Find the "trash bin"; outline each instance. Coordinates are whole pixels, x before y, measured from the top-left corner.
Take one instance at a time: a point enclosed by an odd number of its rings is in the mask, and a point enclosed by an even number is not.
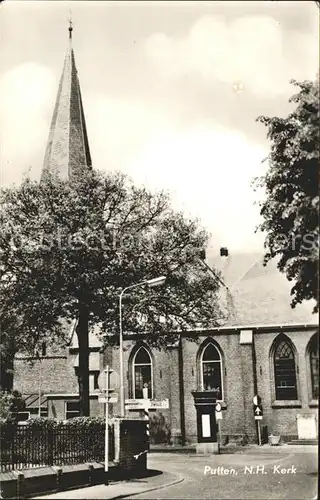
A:
[[[275,446],[279,445],[279,443],[281,438],[282,437],[278,435],[274,435],[270,434],[269,437],[269,443],[271,446]]]
[[[263,426],[262,429],[262,437],[261,435],[262,444],[267,444],[268,442],[268,426]]]

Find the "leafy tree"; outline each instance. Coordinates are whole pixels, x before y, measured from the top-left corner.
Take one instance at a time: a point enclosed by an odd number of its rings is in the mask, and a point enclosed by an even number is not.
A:
[[[295,104],[294,110],[285,118],[261,116],[257,119],[268,127],[268,137],[271,141],[271,151],[268,157],[269,167],[266,176],[256,179],[256,185],[265,189],[266,197],[260,204],[263,221],[258,228],[267,234],[265,245],[267,251],[265,255],[265,263],[277,256],[279,269],[286,274],[288,280],[295,282],[291,290],[292,300],[291,304],[293,308],[304,300],[316,299],[315,311],[318,311],[318,287],[319,209],[318,176],[320,139],[319,126],[319,81],[315,82],[308,81],[300,82],[292,80],[293,84],[299,88],[299,92],[290,98],[290,102]]]
[[[21,394],[17,391],[9,392],[0,390],[0,419],[6,419],[14,417],[16,418],[16,414],[24,410],[25,408],[25,402],[24,402]]]
[[[198,258],[199,250],[207,245],[208,235],[194,220],[190,220],[171,209],[169,197],[162,192],[153,194],[145,189],[135,187],[125,176],[118,174],[103,175],[95,171],[86,171],[76,178],[66,181],[47,175],[40,184],[25,179],[19,187],[1,190],[2,210],[0,214],[0,247],[2,262],[0,288],[0,307],[7,312],[12,310],[26,328],[23,334],[31,350],[46,337],[53,342],[64,338],[66,329],[63,323],[77,319],[77,333],[79,348],[79,389],[81,415],[89,415],[89,330],[95,325],[100,325],[102,338],[107,342],[110,334],[118,335],[118,302],[120,291],[127,286],[162,275],[167,275],[166,287],[145,290],[139,287],[126,294],[123,321],[125,331],[144,332],[149,343],[158,346],[167,344],[178,330],[199,326],[215,326],[222,315],[217,304],[218,283],[203,268]]]

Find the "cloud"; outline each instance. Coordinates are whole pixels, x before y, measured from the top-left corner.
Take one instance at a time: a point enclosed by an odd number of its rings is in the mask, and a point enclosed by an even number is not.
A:
[[[240,132],[222,128],[212,120],[199,122],[186,129],[182,128],[173,134],[169,133],[149,144],[130,167],[135,180],[153,189],[162,188],[171,191],[175,207],[182,210],[188,215],[199,218],[204,226],[211,231],[215,240],[222,244],[227,244],[235,248],[261,247],[261,238],[254,236],[254,229],[259,220],[258,209],[254,204],[255,196],[251,187],[252,178],[262,173],[261,161],[266,155],[266,150],[247,140]]]
[[[194,73],[206,80],[214,83],[218,80],[230,86],[236,82],[243,81],[244,87],[257,97],[276,97],[280,95],[290,95],[290,86],[288,81],[292,78],[303,79],[315,77],[317,67],[317,34],[305,34],[282,27],[281,23],[273,17],[264,15],[258,16],[243,16],[228,23],[224,17],[216,16],[203,16],[195,23],[185,37],[170,37],[163,33],[158,33],[151,36],[146,40],[145,47],[146,54],[159,76],[166,80],[178,78]]]
[[[261,160],[266,156],[269,145],[265,141],[265,130],[254,122],[259,114],[287,113],[287,100],[294,90],[289,84],[290,78],[305,79],[314,77],[317,70],[317,28],[309,33],[300,29],[297,23],[281,23],[272,15],[245,15],[232,11],[228,18],[212,14],[185,21],[180,10],[172,21],[171,35],[156,31],[164,22],[147,23],[150,35],[135,36],[137,43],[133,48],[130,34],[130,51],[117,30],[117,38],[103,39],[99,47],[108,47],[108,55],[96,48],[96,42],[76,49],[76,58],[79,68],[93,167],[105,170],[119,169],[129,174],[135,181],[154,189],[163,188],[171,191],[175,207],[199,218],[212,233],[215,244],[243,250],[261,247],[261,238],[254,236],[254,228],[258,220],[258,209],[253,203],[255,196],[250,185],[252,178],[262,172]],[[34,29],[34,40],[24,55],[20,46],[15,48],[21,60],[30,56],[32,47],[34,61],[44,61],[40,64],[30,61],[10,68],[1,79],[0,108],[2,183],[20,182],[22,174],[32,164],[33,177],[39,177],[48,135],[63,57],[63,43],[41,53],[41,30]],[[243,82],[244,92],[237,96],[232,87],[235,82]],[[7,53],[14,49],[16,38],[7,47]],[[96,63],[90,56],[97,49]],[[57,39],[54,27],[50,40]],[[285,20],[289,13],[285,13],[278,18]],[[105,31],[97,32],[104,37]]]
[[[1,182],[5,184],[14,182],[20,183],[22,174],[26,172],[30,165],[34,167],[36,177],[39,170],[39,164],[42,160],[49,130],[47,125],[48,117],[52,112],[56,89],[55,90],[56,79],[49,69],[34,63],[29,62],[16,67],[4,74],[0,82],[0,117],[1,139],[1,158],[2,168]]]
[[[157,137],[161,137],[164,132],[173,131],[177,128],[175,122],[176,118],[174,114],[169,114],[155,103],[149,105],[141,100],[130,98],[109,98],[104,94],[96,94],[86,98],[86,117],[94,167],[104,170],[111,170],[119,168],[128,172],[132,161],[143,149]]]

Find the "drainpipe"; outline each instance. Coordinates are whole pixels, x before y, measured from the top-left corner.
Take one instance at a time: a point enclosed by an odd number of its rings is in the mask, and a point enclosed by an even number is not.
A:
[[[182,338],[182,334],[180,333],[179,335],[178,354],[179,381],[180,408],[181,435],[181,443],[184,447],[186,438],[185,421],[185,416],[184,393],[184,379],[183,372],[184,374],[183,365],[183,361]]]
[[[254,394],[254,395],[258,395],[258,391],[257,372],[257,362],[256,357],[255,340],[255,336],[253,331],[252,348],[252,358],[253,374]],[[256,431],[257,441],[259,444],[259,434],[258,425],[259,425],[257,420],[255,420],[255,425]]]

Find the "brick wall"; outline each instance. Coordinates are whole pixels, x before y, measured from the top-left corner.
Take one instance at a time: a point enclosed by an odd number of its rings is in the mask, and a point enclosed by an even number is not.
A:
[[[256,442],[257,438],[253,409],[252,399],[255,393],[253,374],[253,360],[252,345],[240,345],[240,331],[231,331],[226,333],[222,332],[212,332],[210,337],[219,348],[222,354],[223,366],[224,402],[222,412],[223,418],[220,422],[222,436],[228,436],[229,440],[238,440],[247,435],[250,442]],[[310,400],[310,376],[309,361],[306,357],[306,347],[315,331],[303,330],[288,332],[288,336],[292,341],[297,351],[298,381],[298,390],[302,408],[273,408],[274,397],[272,399],[273,383],[272,375],[273,366],[269,358],[270,349],[277,333],[255,332],[254,336],[257,364],[256,368],[258,392],[262,399],[264,414],[261,426],[268,426],[269,433],[280,434],[285,439],[297,438],[297,430],[296,419],[298,413],[317,413]],[[160,399],[169,398],[170,411],[157,411],[156,416],[162,414],[172,431],[180,430],[181,421],[179,380],[178,347],[166,351],[150,350],[153,361],[155,398]],[[187,443],[195,443],[197,439],[196,412],[191,392],[200,389],[200,372],[197,357],[203,342],[208,339],[208,335],[198,335],[196,341],[182,339],[184,395],[183,400]],[[130,362],[130,355],[135,346],[134,341],[127,341],[125,353],[125,370],[128,375],[131,369]],[[131,397],[130,388],[126,391],[127,397]],[[131,382],[129,375],[129,387]]]
[[[270,350],[274,341],[279,333],[263,333],[256,336],[257,374],[258,391],[262,398],[262,402],[264,411],[263,425],[267,425],[269,433],[279,434],[286,439],[290,439],[297,436],[297,431],[296,416],[300,413],[310,413],[318,415],[318,411],[311,402],[311,385],[309,360],[306,351],[309,342],[315,331],[300,331],[286,332],[286,334],[292,342],[296,352],[296,372],[298,388],[298,399],[301,404],[299,408],[279,408],[274,405],[275,400],[273,370],[273,364],[270,354]]]
[[[250,440],[256,441],[256,430],[253,414],[252,399],[254,395],[252,345],[240,345],[240,330],[220,331],[197,334],[194,341],[182,337],[182,347],[184,392],[182,404],[184,412],[186,443],[195,443],[197,439],[196,412],[191,392],[200,389],[199,350],[210,337],[222,354],[224,401],[220,425],[222,436],[228,436],[229,440],[238,439],[247,434]],[[257,389],[262,401],[264,417],[260,425],[267,426],[269,433],[281,434],[286,440],[297,436],[297,413],[317,414],[316,403],[311,401],[311,387],[309,359],[306,355],[307,346],[316,330],[306,329],[288,331],[287,335],[291,340],[296,351],[298,391],[299,406],[295,408],[289,407],[276,408],[274,395],[273,364],[269,353],[274,341],[281,329],[267,331],[255,330],[254,337],[256,357]],[[179,346],[164,350],[150,349],[153,367],[153,397],[158,400],[169,399],[170,410],[153,410],[150,414],[151,436],[159,435],[159,426],[163,429],[169,429],[169,439],[173,442],[180,442],[183,424],[181,417],[181,407]],[[66,349],[47,356],[41,363],[42,393],[61,393],[76,394],[78,390],[78,382],[74,368],[75,356]],[[15,365],[14,388],[25,394],[37,393],[39,389],[39,360],[31,367],[22,359],[16,359]],[[142,343],[131,340],[124,340],[124,351],[125,398],[132,398],[132,355]],[[101,360],[103,365],[107,363],[119,373],[119,347],[107,349]],[[64,403],[66,399],[50,398],[49,407],[49,415],[64,419],[65,412]],[[90,401],[91,415],[103,415],[104,408],[94,397]],[[119,402],[110,406],[110,415],[118,415],[120,411]],[[126,415],[137,419],[141,413],[129,411]]]
[[[78,382],[73,365],[73,357],[68,355],[66,351],[64,356],[46,357],[40,362],[36,360],[32,366],[24,359],[16,359],[14,365],[14,388],[25,394],[37,393],[39,389],[39,384],[41,379],[41,391],[45,393],[64,392],[69,392],[73,393],[78,391]],[[40,363],[41,365],[41,374],[40,371]]]

